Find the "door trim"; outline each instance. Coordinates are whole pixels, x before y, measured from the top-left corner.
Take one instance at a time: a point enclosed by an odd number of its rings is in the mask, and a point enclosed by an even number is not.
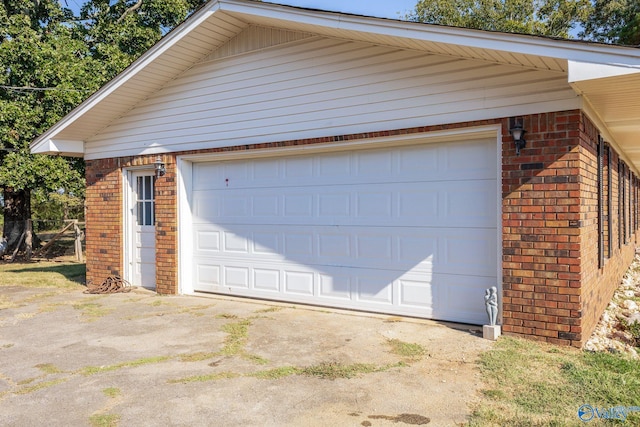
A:
[[[133,185],[135,185],[135,176],[140,173],[151,176],[155,174],[154,169],[147,166],[141,167],[134,167],[123,169],[123,205],[122,209],[123,231],[123,279],[133,284],[134,280],[133,268],[135,239],[134,232],[135,229],[134,225],[135,217],[133,213],[136,203],[133,199]]]

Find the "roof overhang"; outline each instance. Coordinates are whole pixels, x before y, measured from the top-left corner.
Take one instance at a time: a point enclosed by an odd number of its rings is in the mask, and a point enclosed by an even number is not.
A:
[[[591,64],[569,61],[569,81],[578,94],[582,95],[587,105],[586,109],[599,124],[604,135],[610,142],[615,143],[631,163],[640,169],[640,66]]]
[[[249,0],[213,0],[201,8],[122,72],[67,115],[31,144],[31,152],[83,156],[85,142],[116,119],[124,115],[143,100],[249,26],[259,25],[393,47],[512,65],[532,69],[550,70],[567,75],[567,80],[589,107],[587,111],[598,123],[609,140],[629,155],[636,167],[640,169],[640,118],[640,49],[542,37],[475,30],[360,16],[306,9]],[[190,41],[204,37],[212,42],[205,48]],[[156,78],[161,73],[165,80]]]

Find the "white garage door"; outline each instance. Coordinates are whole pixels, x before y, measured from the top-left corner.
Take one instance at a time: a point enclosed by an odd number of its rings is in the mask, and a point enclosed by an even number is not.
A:
[[[194,290],[438,319],[480,324],[485,322],[484,289],[497,284],[497,172],[496,143],[495,139],[318,154],[194,164],[192,169],[193,261]]]

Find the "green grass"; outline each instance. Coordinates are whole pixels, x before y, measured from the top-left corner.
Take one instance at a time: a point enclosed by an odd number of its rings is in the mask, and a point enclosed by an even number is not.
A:
[[[577,416],[578,409],[585,403],[598,408],[609,408],[617,406],[640,406],[640,361],[630,359],[623,355],[604,353],[593,353],[570,348],[553,346],[514,338],[502,337],[492,349],[481,356],[480,365],[486,387],[482,392],[484,398],[477,406],[470,422],[471,426],[580,426],[585,424]],[[630,413],[626,425],[640,425],[640,413]],[[588,425],[605,425],[603,420],[593,420]]]
[[[0,295],[0,310],[4,309],[13,308],[20,306],[22,306],[6,297],[2,295]]]
[[[267,308],[258,310],[254,313],[270,313],[280,311],[284,308],[282,307],[278,307],[275,306]]]
[[[85,281],[85,264],[67,263],[39,262],[41,263],[0,263],[0,287],[7,286],[18,286],[32,288],[49,288],[66,289],[70,290],[75,289],[84,289],[82,285]]]
[[[104,395],[111,398],[115,398],[121,395],[121,392],[119,388],[113,387],[109,387],[102,390],[102,391]]]
[[[53,380],[49,381],[41,382],[32,386],[26,387],[21,388],[14,392],[16,393],[14,394],[21,395],[27,394],[38,391],[42,389],[48,388],[67,381],[69,378],[60,378]]]
[[[244,350],[244,347],[248,339],[248,328],[251,324],[250,320],[246,319],[238,322],[229,323],[222,326],[222,330],[228,334],[224,342],[224,348],[218,353],[227,356],[232,356],[241,354]]]
[[[35,366],[35,367],[39,369],[43,372],[47,374],[52,374],[63,373],[65,372],[61,370],[52,364],[39,364]]]
[[[396,339],[391,339],[386,341],[390,347],[392,353],[400,356],[406,359],[411,360],[418,360],[428,353],[425,348],[419,344],[415,343],[409,343]]]
[[[244,359],[252,362],[259,365],[265,365],[269,363],[269,360],[257,355],[250,354],[246,353],[242,353],[241,356]]]
[[[113,414],[98,414],[90,416],[89,420],[92,427],[117,427],[120,420],[120,416]]]
[[[240,376],[240,374],[229,372],[222,372],[218,373],[214,373],[210,374],[199,375],[172,380],[166,381],[171,384],[181,383],[186,384],[186,383],[201,382],[215,381],[219,380],[236,378]]]
[[[218,318],[227,319],[237,319],[238,317],[237,315],[225,313],[220,313],[222,314],[218,314],[214,317]]]
[[[285,366],[267,370],[255,372],[249,375],[249,376],[261,379],[267,379],[274,380],[282,378],[289,376],[301,374],[301,368],[290,366]]]
[[[98,303],[94,302],[86,301],[88,302],[77,303],[72,305],[74,309],[82,311],[82,316],[86,316],[87,320],[90,321],[96,320],[99,318],[107,315],[114,311],[114,308],[107,308]]]
[[[635,347],[640,347],[640,322],[636,321],[630,323],[625,319],[620,319],[619,322],[620,327],[623,331],[630,332],[631,336],[630,344]]]
[[[301,368],[300,369],[300,374],[303,375],[317,377],[323,379],[327,379],[334,380],[340,378],[353,378],[365,374],[378,372],[382,372],[395,367],[403,367],[408,366],[403,362],[393,364],[378,366],[374,364],[369,364],[359,363],[346,365],[334,362],[324,362],[317,365]]]
[[[210,359],[220,354],[217,353],[201,352],[192,353],[182,354],[178,356],[179,360],[183,362],[195,362]]]
[[[275,380],[289,376],[300,375],[315,377],[322,379],[334,380],[340,378],[349,379],[366,374],[385,371],[397,367],[406,367],[407,365],[403,362],[380,366],[369,364],[358,363],[354,364],[342,364],[335,362],[324,362],[317,365],[305,367],[286,366],[245,374],[241,374],[230,372],[225,372],[200,375],[167,381],[169,384],[214,381],[239,377],[250,377],[268,380]]]
[[[77,372],[85,376],[88,376],[100,373],[112,371],[124,368],[136,367],[150,364],[154,364],[164,362],[173,358],[170,356],[157,356],[155,357],[151,357],[138,359],[133,361],[123,362],[111,365],[101,366],[88,366],[82,368]]]

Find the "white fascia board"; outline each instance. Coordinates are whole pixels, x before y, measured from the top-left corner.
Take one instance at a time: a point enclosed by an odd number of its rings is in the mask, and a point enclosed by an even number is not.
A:
[[[64,117],[47,131],[34,140],[30,145],[32,150],[36,149],[45,141],[53,138],[76,120],[94,107],[151,63],[184,37],[219,9],[219,3],[214,0],[210,4],[205,6],[184,22],[169,33],[113,79],[107,83]]]
[[[571,83],[583,81],[599,79],[640,73],[640,65],[629,65],[625,66],[586,62],[569,60],[568,63],[568,81]]]
[[[47,139],[34,146],[31,147],[31,153],[36,154],[57,154],[76,157],[83,157],[84,153],[84,142],[75,140],[57,140]]]
[[[553,39],[537,36],[487,31],[410,22],[395,20],[302,9],[271,3],[247,2],[240,0],[219,0],[220,8],[225,11],[257,16],[349,31],[360,32],[439,43],[518,53],[528,55],[610,64],[631,65],[640,65],[640,49],[628,47],[614,46],[571,40]]]

